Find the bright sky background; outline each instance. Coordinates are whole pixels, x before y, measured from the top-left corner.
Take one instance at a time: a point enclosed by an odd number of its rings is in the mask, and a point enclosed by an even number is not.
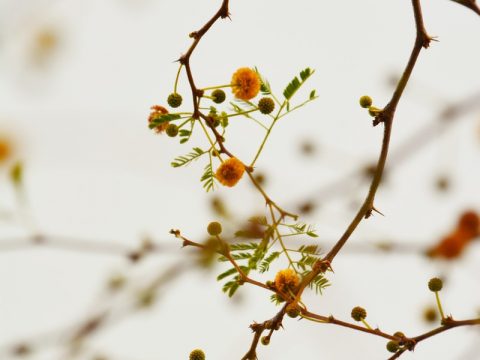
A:
[[[176,227],[193,239],[202,240],[212,215],[207,202],[213,197],[203,191],[200,181],[204,162],[175,170],[168,165],[174,157],[189,152],[192,146],[206,146],[202,137],[194,138],[189,146],[150,132],[145,124],[151,104],[163,104],[172,89],[177,67],[175,61],[191,44],[187,34],[204,24],[219,7],[220,1],[104,0],[0,0],[0,133],[8,134],[16,142],[16,156],[25,161],[28,202],[34,229],[42,233],[101,241],[112,241],[134,247],[145,234],[170,245],[176,242],[167,232]],[[307,66],[317,69],[305,90],[316,88],[320,99],[279,122],[257,166],[268,175],[267,191],[280,204],[291,204],[300,198],[315,198],[318,190],[378,156],[382,127],[372,128],[370,116],[358,106],[358,97],[368,93],[381,108],[393,92],[387,80],[402,71],[413,44],[415,29],[410,1],[313,1],[231,0],[231,19],[217,23],[202,41],[192,59],[193,72],[200,87],[228,83],[235,68],[256,65],[279,94],[294,75]],[[227,301],[215,279],[221,267],[207,273],[193,269],[161,291],[156,308],[136,314],[96,335],[89,347],[116,360],[186,359],[191,348],[204,348],[209,360],[240,359],[251,342],[250,322],[267,320],[278,311],[260,289],[244,288],[239,302]],[[460,212],[468,208],[480,210],[480,105],[474,110],[456,119],[457,123],[388,174],[388,180],[377,194],[376,206],[387,216],[375,216],[361,225],[351,240],[351,244],[389,239],[403,243],[429,244],[452,229]],[[450,275],[442,295],[447,312],[459,318],[475,317],[480,307],[478,294],[480,249],[477,243],[462,261],[452,264],[431,263],[419,255],[339,255],[330,278],[333,284],[321,297],[306,296],[308,306],[319,313],[348,320],[351,308],[360,304],[368,310],[370,324],[391,332],[398,330],[414,336],[430,328],[421,321],[422,307],[434,301],[425,284],[431,276]],[[67,327],[86,317],[103,300],[98,294],[109,275],[129,270],[128,262],[116,256],[89,255],[46,249],[32,249],[0,253],[0,345]],[[479,92],[480,19],[467,9],[445,0],[423,1],[426,29],[439,40],[422,52],[405,95],[399,106],[393,131],[392,151],[417,130],[433,121],[446,104],[453,103]],[[260,359],[387,359],[384,340],[341,328],[287,319],[283,330],[275,334],[269,347],[259,349]],[[316,225],[319,244],[330,244],[341,235],[367,190],[360,178],[348,192],[323,203],[317,212],[304,220]],[[420,344],[413,354],[404,354],[405,359],[478,360],[471,352],[480,335],[478,329],[457,329]],[[154,256],[133,270],[130,295],[172,263],[192,261],[181,249]],[[229,146],[241,158],[251,159],[262,133],[244,119],[231,120]],[[218,190],[240,217],[263,211],[262,200],[245,180],[234,188]],[[53,29],[59,37],[58,47],[39,64],[32,53],[32,39],[43,29]],[[0,241],[27,234],[22,224],[0,220]],[[439,196],[433,186],[438,174],[452,173],[453,191]],[[14,207],[14,193],[3,184],[0,188],[0,210]],[[299,148],[304,139],[317,144],[317,157],[301,157]],[[34,359],[66,359],[64,352],[44,352]],[[185,96],[183,109],[190,110],[185,75],[178,90]],[[5,169],[1,169],[1,184],[7,183]]]

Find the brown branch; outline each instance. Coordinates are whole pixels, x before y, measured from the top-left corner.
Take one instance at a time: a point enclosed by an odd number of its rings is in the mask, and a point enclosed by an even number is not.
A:
[[[480,15],[480,8],[478,5],[475,0],[450,0],[464,6],[468,8],[474,12],[478,15]]]
[[[363,218],[368,218],[374,209],[374,202],[375,196],[381,181],[387,158],[390,141],[392,127],[396,109],[416,63],[419,55],[422,48],[427,48],[431,40],[425,29],[419,0],[412,0],[416,29],[416,35],[415,42],[406,67],[389,102],[386,106],[374,120],[374,125],[384,123],[384,132],[381,150],[374,175],[366,198],[363,204],[343,235],[335,245],[325,257],[323,261],[331,263],[350,237]]]
[[[148,255],[153,253],[162,254],[168,249],[162,245],[147,238],[144,239],[138,246],[134,248],[120,244],[114,241],[92,240],[73,237],[47,234],[38,234],[36,235],[5,239],[0,239],[0,252],[34,248],[39,248],[46,247],[50,249],[69,251],[80,253],[103,255],[119,256],[127,258],[132,262],[138,262]]]
[[[476,319],[462,320],[455,320],[451,317],[448,317],[442,320],[442,325],[432,330],[420,335],[411,338],[407,338],[403,339],[405,343],[404,347],[398,351],[391,357],[387,360],[393,360],[398,358],[407,350],[413,351],[418,343],[427,339],[434,336],[451,329],[463,326],[471,326],[480,325],[480,318]]]
[[[330,264],[348,240],[362,220],[362,219],[370,217],[371,213],[375,210],[374,203],[375,196],[381,181],[387,158],[393,122],[396,109],[407,84],[422,48],[428,48],[431,39],[427,34],[423,23],[423,19],[419,0],[412,0],[416,30],[416,37],[412,51],[405,69],[395,89],[391,99],[384,109],[378,114],[374,121],[374,126],[384,123],[384,132],[381,150],[374,175],[366,198],[361,207],[348,227],[341,237],[325,257],[317,262],[311,272],[304,277],[297,293],[297,297],[300,297],[303,291],[308,285],[319,273],[324,272],[331,268]]]
[[[399,166],[419,150],[427,145],[439,135],[444,132],[452,125],[458,123],[458,121],[465,118],[461,116],[480,108],[480,92],[476,92],[454,103],[444,106],[433,118],[417,131],[408,136],[405,140],[390,151],[389,158],[389,171]],[[316,189],[310,194],[304,196],[300,204],[309,204],[314,201],[325,201],[340,194],[345,194],[352,185],[352,180],[356,179],[360,177],[370,176],[371,160],[360,166],[356,169],[345,174],[328,184]],[[297,202],[291,201],[290,207],[300,206]],[[375,171],[375,164],[373,168]]]
[[[393,360],[398,358],[407,350],[413,351],[418,343],[446,331],[457,327],[466,326],[473,326],[480,325],[480,319],[461,320],[459,321],[449,317],[445,318],[442,322],[442,325],[423,334],[413,337],[400,337],[386,333],[377,328],[376,329],[372,329],[336,319],[332,316],[324,316],[311,312],[302,308],[301,313],[304,318],[312,320],[312,319],[325,324],[332,324],[384,338],[390,340],[397,341],[402,347],[387,360]]]
[[[274,331],[279,330],[282,325],[282,323],[286,310],[287,304],[285,304],[279,312],[272,318],[262,323],[258,323],[254,322],[250,327],[254,333],[254,336],[250,347],[247,353],[243,356],[241,360],[257,360],[257,356],[256,351],[257,347],[262,335],[265,330],[270,330],[269,334],[267,337],[269,343],[270,338]]]
[[[323,316],[309,311],[304,308],[300,313],[306,318],[315,319],[327,324],[333,324],[344,327],[374,335],[385,338],[389,340],[399,340],[399,338],[381,331],[380,329],[371,329],[351,323],[339,320],[330,315],[331,316]]]
[[[265,284],[253,279],[249,277],[245,273],[236,262],[231,255],[228,245],[226,242],[217,237],[220,243],[221,248],[212,248],[206,245],[195,242],[184,237],[179,230],[173,230],[173,229],[169,232],[177,238],[182,239],[184,247],[189,246],[194,246],[207,251],[209,250],[214,252],[227,258],[237,271],[240,277],[241,281],[246,282],[259,287],[271,291],[275,291],[269,287]]]
[[[408,350],[405,348],[404,348],[400,350],[395,353],[395,354],[388,358],[388,360],[394,360],[398,358],[406,351]]]
[[[83,319],[71,325],[55,331],[46,332],[42,334],[8,344],[0,344],[0,358],[3,359],[3,356],[14,356],[25,355],[49,347],[62,346],[74,348],[81,342],[85,342],[98,333],[112,327],[113,325],[118,324],[145,307],[136,302],[128,307],[120,307],[115,311],[115,306],[113,301],[100,310],[95,311],[93,315],[88,315]],[[149,281],[145,289],[151,292],[156,292],[163,287],[167,285],[192,268],[187,266],[184,261],[179,261],[166,268],[163,265],[160,272]],[[110,297],[118,293],[116,292],[110,292]]]
[[[191,33],[190,37],[194,39],[194,40],[190,47],[185,54],[180,57],[178,61],[185,66],[186,71],[189,83],[191,88],[192,94],[192,98],[194,107],[193,116],[191,116],[195,119],[199,119],[200,115],[199,106],[199,98],[203,95],[203,91],[197,88],[194,81],[191,69],[190,60],[192,54],[198,44],[207,31],[211,28],[214,23],[221,18],[223,19],[229,17],[229,0],[223,0],[221,6],[212,18],[200,29]]]
[[[418,336],[411,339],[418,343],[431,337],[448,330],[458,327],[465,326],[480,325],[480,318],[476,319],[464,320],[455,320],[450,317],[446,317],[448,318],[444,319],[441,326],[428,332]]]

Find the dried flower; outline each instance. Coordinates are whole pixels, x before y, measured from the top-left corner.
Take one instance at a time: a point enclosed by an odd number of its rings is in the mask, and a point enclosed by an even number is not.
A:
[[[245,167],[241,161],[236,158],[232,157],[223,162],[217,170],[215,176],[221,184],[229,187],[233,187],[242,177],[245,170]]]
[[[158,105],[155,105],[151,107],[152,111],[149,116],[148,121],[150,123],[158,118],[162,115],[168,114],[168,110],[162,106]],[[161,133],[166,130],[169,124],[169,122],[165,122],[158,125],[154,128],[157,133]]]
[[[232,87],[232,91],[237,98],[244,100],[249,100],[255,97],[258,93],[261,85],[259,77],[257,73],[253,70],[245,67],[246,68],[240,68],[233,74],[231,82]]]

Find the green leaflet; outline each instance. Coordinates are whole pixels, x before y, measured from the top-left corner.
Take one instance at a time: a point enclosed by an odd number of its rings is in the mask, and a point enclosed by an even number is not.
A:
[[[157,117],[149,123],[149,128],[152,129],[161,124],[166,122],[180,119],[182,117],[178,114],[164,114]]]
[[[204,170],[204,172],[200,180],[203,184],[204,189],[208,192],[214,189],[215,185],[215,176],[212,168],[212,164],[210,163],[208,164],[207,164]]]
[[[306,68],[300,72],[300,80],[296,75],[284,90],[283,94],[287,101],[291,99],[294,95],[311,75],[314,73],[314,70],[309,69],[311,68]],[[312,97],[312,94],[309,95]],[[314,94],[313,92],[313,96],[314,98]]]
[[[173,167],[180,167],[188,164],[193,161],[198,159],[203,155],[207,153],[207,152],[197,147],[194,147],[191,152],[183,156],[176,157],[171,163],[172,168]]]

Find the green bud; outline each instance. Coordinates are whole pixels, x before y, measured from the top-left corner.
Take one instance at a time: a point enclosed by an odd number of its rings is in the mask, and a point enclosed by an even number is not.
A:
[[[189,356],[189,360],[205,360],[205,353],[200,349],[196,349],[192,351]]]
[[[389,341],[386,346],[387,350],[392,353],[394,353],[398,351],[399,347],[399,343],[396,341]]]
[[[357,306],[358,307],[354,307],[351,312],[351,317],[356,321],[360,321],[365,319],[367,315],[367,313],[365,309],[361,307]]]
[[[428,288],[433,292],[438,292],[442,289],[443,285],[443,281],[439,278],[432,278],[428,283]]]
[[[178,126],[174,124],[169,124],[167,128],[166,129],[166,134],[170,137],[176,137],[178,133]]]
[[[213,91],[211,95],[213,102],[219,104],[224,102],[226,98],[226,95],[224,91],[220,89],[217,89]]]
[[[168,103],[170,107],[175,108],[179,107],[182,103],[182,97],[180,94],[176,93],[173,93],[168,96],[167,103]]]
[[[210,222],[207,228],[208,233],[212,236],[215,236],[221,234],[222,230],[222,227],[220,223],[218,222]]]
[[[269,114],[273,111],[275,107],[275,103],[274,102],[271,98],[267,97],[264,97],[259,100],[258,107],[261,113],[264,114]]]
[[[367,108],[371,107],[373,102],[371,97],[366,95],[360,97],[359,102],[361,107],[363,108]]]

